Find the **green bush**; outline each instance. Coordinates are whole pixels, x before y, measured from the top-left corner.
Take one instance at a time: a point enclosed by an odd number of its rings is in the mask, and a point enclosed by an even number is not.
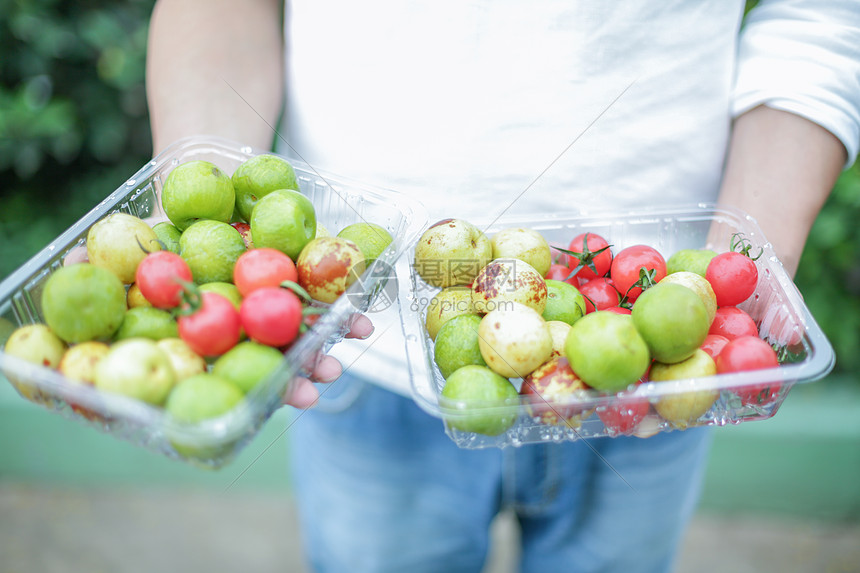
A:
[[[811,230],[795,279],[809,309],[833,345],[837,356],[836,371],[843,373],[856,373],[860,368],[860,357],[857,352],[860,342],[860,227],[857,223],[860,218],[860,162],[856,162],[853,167],[842,174]]]
[[[0,211],[0,278],[10,273],[121,184],[151,157],[151,143],[144,85],[146,33],[153,0],[134,0],[126,2],[62,2],[58,0],[0,0],[0,79],[0,189],[2,204]]]

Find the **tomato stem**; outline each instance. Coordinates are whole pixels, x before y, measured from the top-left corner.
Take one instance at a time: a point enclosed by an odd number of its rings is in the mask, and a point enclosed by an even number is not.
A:
[[[183,287],[180,296],[180,303],[173,311],[175,316],[187,316],[196,312],[202,305],[202,298],[200,288],[194,283],[178,278],[173,279]]]
[[[596,311],[597,309],[597,308],[593,299],[583,293],[581,293],[585,300],[587,300]]]
[[[628,288],[619,304],[619,306],[626,308],[632,308],[632,304],[629,300],[629,295],[632,290],[638,287],[643,292],[657,284],[656,277],[656,269],[649,269],[645,267],[640,267],[639,272],[639,279]]]
[[[143,252],[147,254],[149,254],[153,251],[148,250],[141,242],[138,236],[136,235],[135,234],[135,239],[138,245]],[[163,251],[165,246],[161,243],[160,239],[158,242],[160,246],[162,246]]]
[[[607,245],[592,252],[587,245],[588,233],[583,234],[583,246],[581,252],[573,251],[557,247],[552,247],[559,251],[577,259],[579,263],[566,280],[568,280],[580,272],[583,268],[587,267],[597,275],[598,273],[594,260],[598,255],[611,248],[612,245]]]
[[[753,261],[755,261],[763,255],[763,248],[759,246],[759,251],[757,255],[753,257],[750,253],[753,244],[738,231],[731,236],[730,243],[730,251],[737,252],[749,258]]]
[[[777,360],[779,364],[789,364],[801,362],[805,359],[805,352],[794,352],[789,349],[788,345],[784,345],[773,343],[771,346],[777,354]]]
[[[297,283],[293,281],[286,280],[281,283],[280,282],[280,286],[292,291],[300,298],[306,303],[310,304],[312,302],[312,298],[307,291],[303,288]]]

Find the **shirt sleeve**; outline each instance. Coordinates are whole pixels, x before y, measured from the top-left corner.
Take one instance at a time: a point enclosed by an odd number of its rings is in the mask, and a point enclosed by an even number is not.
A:
[[[733,94],[732,113],[735,117],[759,105],[764,105],[799,115],[820,125],[835,135],[844,145],[848,153],[846,168],[852,166],[860,147],[860,0],[764,0],[749,13],[739,39],[737,76]]]

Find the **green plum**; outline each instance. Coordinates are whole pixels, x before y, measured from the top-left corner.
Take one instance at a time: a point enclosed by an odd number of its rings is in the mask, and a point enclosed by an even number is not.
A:
[[[165,214],[178,229],[183,232],[198,220],[207,219],[229,223],[233,215],[235,203],[235,192],[231,179],[219,168],[211,162],[200,160],[195,160],[180,164],[171,171],[164,183],[162,191],[162,204]]]

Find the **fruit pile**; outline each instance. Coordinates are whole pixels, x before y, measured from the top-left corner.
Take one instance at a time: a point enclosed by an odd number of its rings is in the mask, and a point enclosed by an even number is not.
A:
[[[415,247],[413,269],[428,286],[440,289],[427,303],[425,322],[436,365],[444,380],[440,403],[449,404],[447,424],[457,430],[488,435],[502,434],[516,422],[520,403],[537,423],[575,428],[595,412],[609,435],[634,434],[646,415],[658,416],[672,427],[682,429],[695,424],[719,400],[719,389],[660,394],[659,398],[630,397],[636,386],[645,382],[659,382],[778,367],[778,352],[762,338],[752,317],[738,306],[754,295],[759,275],[748,240],[734,235],[726,253],[705,249],[682,249],[665,258],[655,247],[639,243],[616,251],[601,235],[587,231],[572,238],[566,248],[549,244],[541,234],[529,228],[510,227],[489,236],[463,219],[446,219],[428,228]],[[731,388],[743,405],[763,407],[777,398],[781,383]]]
[[[263,154],[247,159],[229,176],[211,162],[198,160],[177,164],[164,181],[160,201],[168,221],[147,221],[123,212],[112,213],[88,228],[85,247],[78,247],[79,262],[73,262],[73,250],[63,266],[49,276],[41,292],[42,323],[22,326],[13,332],[3,347],[7,354],[59,371],[73,385],[86,385],[103,392],[120,394],[166,410],[176,422],[195,423],[222,415],[242,402],[247,394],[281,364],[285,353],[328,305],[334,302],[389,245],[393,239],[385,228],[371,223],[350,224],[333,237],[319,222],[312,202],[300,192],[292,164],[276,155]],[[24,396],[39,402],[50,399],[42,391],[12,375],[8,377]],[[104,414],[71,404],[83,416],[101,418]]]

